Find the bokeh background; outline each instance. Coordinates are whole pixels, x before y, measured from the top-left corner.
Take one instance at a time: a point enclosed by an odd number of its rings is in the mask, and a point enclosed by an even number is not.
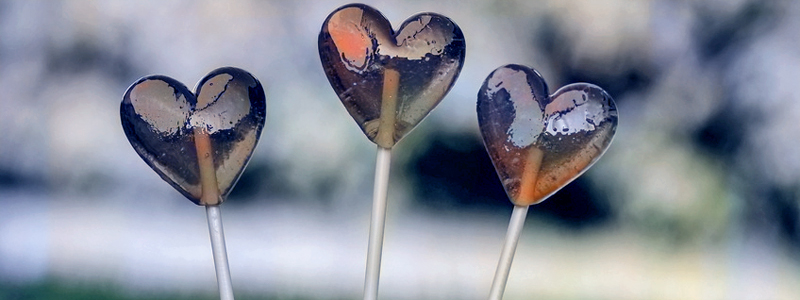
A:
[[[591,82],[604,88],[615,98],[621,116],[617,135],[606,155],[587,173],[547,201],[531,208],[506,290],[506,299],[800,299],[800,45],[800,2],[748,0],[612,0],[420,1],[364,1],[382,12],[396,26],[416,12],[431,11],[451,17],[466,33],[467,57],[460,77],[444,101],[394,151],[380,297],[384,299],[483,299],[488,293],[511,208],[484,150],[478,130],[475,109],[477,90],[491,70],[509,62],[535,67],[553,89],[572,82]],[[223,65],[249,70],[265,85],[268,103],[266,127],[249,165],[222,211],[235,293],[241,299],[359,299],[362,287],[376,150],[345,111],[324,76],[317,52],[317,38],[323,19],[343,1],[0,1],[0,6],[0,299],[216,299],[216,284],[204,210],[192,204],[161,180],[132,150],[121,129],[118,110],[123,91],[138,78],[155,73],[171,76],[191,87],[208,72]]]

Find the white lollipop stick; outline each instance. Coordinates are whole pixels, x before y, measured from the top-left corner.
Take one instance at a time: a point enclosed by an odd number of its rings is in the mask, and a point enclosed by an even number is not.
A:
[[[489,295],[489,300],[498,300],[502,299],[504,291],[509,275],[510,270],[518,241],[523,228],[529,206],[523,206],[515,205],[513,210],[504,244]]]
[[[384,72],[380,118],[375,140],[378,145],[375,177],[374,181],[373,202],[371,217],[369,241],[365,277],[364,300],[377,300],[381,259],[384,234],[388,187],[391,159],[391,145],[394,145],[397,102],[400,75],[398,71],[387,67]]]
[[[216,274],[220,296],[220,300],[233,300],[234,298],[225,242],[220,208],[218,205],[211,205],[206,207],[207,216],[213,257],[216,270]]]
[[[229,268],[219,205],[222,201],[215,172],[210,138],[204,127],[200,127],[195,130],[194,135],[199,167],[202,192],[202,196],[200,202],[206,206],[207,217],[213,256],[218,284],[219,291],[221,300],[233,300],[234,298]]]
[[[374,184],[373,203],[371,217],[369,240],[366,268],[364,296],[364,300],[377,300],[380,272],[381,257],[384,235],[385,221],[387,202],[389,174],[391,159],[391,150],[386,148],[378,147]]]

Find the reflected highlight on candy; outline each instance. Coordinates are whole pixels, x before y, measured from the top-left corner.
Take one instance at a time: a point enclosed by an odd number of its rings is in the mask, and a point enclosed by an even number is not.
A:
[[[551,95],[544,80],[535,70],[519,65],[507,65],[497,69],[490,74],[479,91],[477,107],[478,118],[485,145],[504,187],[514,205],[530,205],[539,203],[579,176],[595,163],[608,147],[614,135],[618,121],[618,113],[613,99],[602,89],[592,84],[577,83],[564,86]]]

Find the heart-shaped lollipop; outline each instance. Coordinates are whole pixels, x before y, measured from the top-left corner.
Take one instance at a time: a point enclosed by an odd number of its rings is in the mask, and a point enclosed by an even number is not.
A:
[[[614,135],[618,121],[618,113],[613,99],[602,89],[592,84],[582,83],[569,84],[559,89],[552,95],[548,95],[548,88],[544,80],[538,72],[528,67],[517,65],[507,65],[494,70],[485,81],[478,94],[477,111],[479,124],[486,148],[508,195],[515,205],[525,206],[539,203],[579,176],[595,163],[607,149]]]
[[[441,100],[453,85],[460,72],[465,56],[465,41],[460,28],[448,18],[434,13],[422,13],[411,17],[402,24],[397,32],[393,31],[390,22],[377,10],[362,4],[350,4],[336,10],[324,21],[319,38],[320,57],[328,79],[347,110],[370,140],[384,148],[390,148],[421,121]]]
[[[181,83],[169,77],[157,75],[142,78],[129,87],[125,94],[120,108],[121,120],[126,135],[136,152],[166,181],[194,203],[200,205],[215,205],[221,203],[232,189],[250,158],[264,125],[266,112],[265,95],[261,83],[248,72],[231,66],[213,70],[197,84],[196,93],[192,93]]]

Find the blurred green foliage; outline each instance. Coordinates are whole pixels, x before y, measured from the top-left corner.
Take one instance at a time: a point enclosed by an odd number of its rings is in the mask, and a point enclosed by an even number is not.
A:
[[[84,284],[86,285],[67,283],[61,281],[50,279],[32,284],[16,284],[0,283],[0,300],[95,300],[99,299],[110,300],[178,300],[186,299],[199,300],[207,300],[218,299],[218,295],[214,293],[205,294],[199,293],[155,293],[133,292],[126,290],[119,286],[112,284]],[[249,295],[237,295],[235,299],[244,300],[276,300],[281,298],[269,297],[261,297]],[[304,300],[301,298],[289,298],[296,300]]]

